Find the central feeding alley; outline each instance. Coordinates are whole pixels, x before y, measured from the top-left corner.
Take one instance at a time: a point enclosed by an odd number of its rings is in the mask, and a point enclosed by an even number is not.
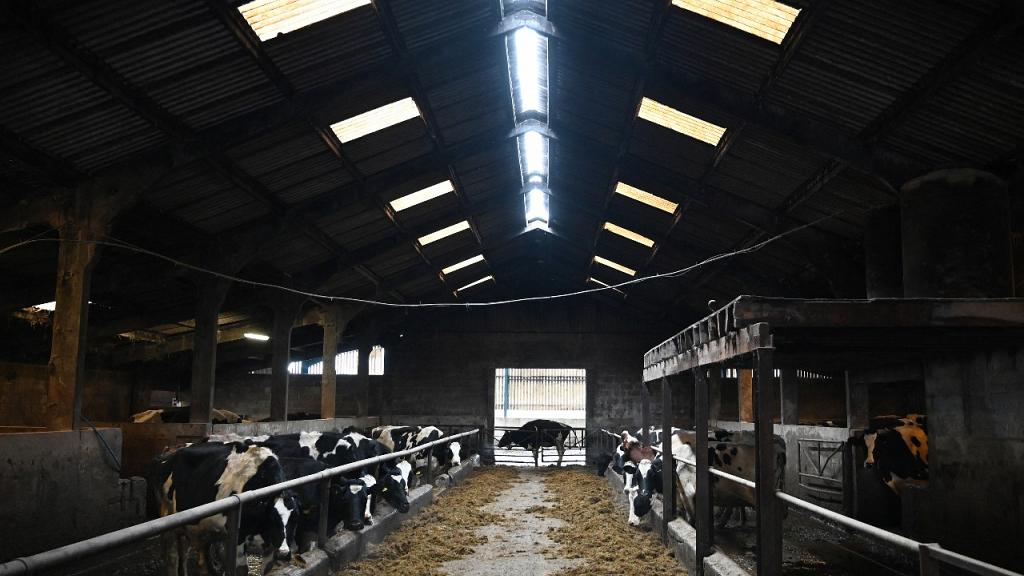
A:
[[[479,468],[466,482],[445,491],[435,502],[390,535],[363,560],[338,573],[345,576],[382,576],[386,574],[469,576],[495,576],[509,574],[517,576],[549,575],[567,576],[640,572],[663,574],[686,574],[681,567],[655,535],[626,525],[624,508],[614,502],[608,484],[591,471],[580,468],[543,469],[498,467]]]

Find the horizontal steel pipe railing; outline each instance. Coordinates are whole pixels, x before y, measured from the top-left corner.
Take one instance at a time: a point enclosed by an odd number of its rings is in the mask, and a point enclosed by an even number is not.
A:
[[[120,546],[133,543],[186,525],[196,523],[204,518],[227,512],[249,502],[298,486],[328,479],[370,465],[411,455],[438,445],[478,433],[479,429],[469,431],[442,438],[410,449],[362,460],[255,490],[240,493],[193,508],[26,557],[20,557],[0,565],[0,576],[26,575],[56,567],[76,559],[96,554]]]

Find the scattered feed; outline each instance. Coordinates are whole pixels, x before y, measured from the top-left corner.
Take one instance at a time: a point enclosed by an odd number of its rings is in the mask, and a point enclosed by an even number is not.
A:
[[[508,519],[480,509],[491,503],[518,478],[515,469],[504,467],[485,467],[477,470],[465,483],[448,489],[437,500],[414,517],[406,520],[400,528],[391,534],[364,559],[345,568],[337,576],[391,576],[397,574],[424,576],[440,576],[439,566],[443,563],[470,555],[476,547],[486,542],[486,538],[475,535],[476,527],[504,523]]]
[[[556,499],[556,505],[538,512],[564,521],[567,527],[549,531],[548,536],[558,545],[548,551],[549,557],[578,558],[585,561],[580,565],[557,572],[555,576],[573,576],[638,574],[687,575],[686,571],[656,535],[627,525],[624,514],[611,499],[606,481],[588,469],[572,468],[554,471],[546,476],[546,485]]]

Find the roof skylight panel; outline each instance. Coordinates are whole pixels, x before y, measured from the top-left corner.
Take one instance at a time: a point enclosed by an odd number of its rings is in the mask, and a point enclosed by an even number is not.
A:
[[[259,38],[264,42],[281,34],[285,34],[360,7],[370,5],[371,0],[255,0],[239,6],[238,10]]]
[[[643,97],[639,113],[640,118],[685,135],[712,145],[717,145],[727,128],[725,128],[687,114],[648,98]]]
[[[480,254],[456,263],[442,269],[442,274],[447,275],[459,270],[484,261],[484,256]]]
[[[548,139],[538,131],[532,129],[524,132],[518,137],[518,141],[521,169],[524,182],[543,181],[548,172]],[[540,177],[535,179],[532,177]]]
[[[619,194],[670,214],[674,214],[679,204],[670,201],[666,199],[631,186],[620,181],[616,184],[615,192]]]
[[[471,228],[467,220],[462,221],[423,236],[418,239],[419,245],[424,246],[460,232]]]
[[[493,275],[488,275],[468,284],[457,289],[456,292],[461,292],[468,289],[486,282],[494,280]]]
[[[413,98],[409,97],[357,115],[329,126],[343,144],[367,135],[419,116],[420,112]]]
[[[778,44],[782,42],[799,13],[799,9],[771,0],[671,0],[675,6],[701,15]]]
[[[519,121],[531,113],[536,113],[546,117],[548,110],[548,89],[547,38],[530,28],[524,27],[518,29],[506,38],[510,75],[516,119]]]
[[[548,196],[542,189],[534,187],[529,190],[525,196],[525,201],[527,228],[532,230],[536,228],[547,229],[549,221],[549,200]]]
[[[636,270],[597,255],[595,255],[593,259],[594,262],[616,270],[630,276],[635,276]]]
[[[390,206],[397,212],[404,210],[454,191],[453,185],[448,179],[441,182],[420,190],[398,198],[390,202]]]
[[[605,222],[603,228],[603,229],[622,237],[634,241],[649,248],[654,246],[654,240],[651,239],[638,233],[609,222]]]

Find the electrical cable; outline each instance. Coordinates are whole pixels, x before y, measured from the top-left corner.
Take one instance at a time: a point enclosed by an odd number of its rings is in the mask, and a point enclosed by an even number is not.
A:
[[[306,291],[291,287],[239,277],[194,265],[131,243],[108,236],[106,240],[72,240],[56,238],[40,238],[40,234],[0,250],[0,256],[22,246],[41,242],[90,244],[118,248],[150,256],[190,270],[245,285],[282,291],[319,300],[349,302],[391,308],[473,308],[562,299],[610,290],[617,290],[624,287],[665,278],[677,278],[709,264],[737,256],[754,253],[781,239],[852,211],[851,209],[844,209],[775,235],[767,239],[747,247],[715,255],[682,269],[635,278],[615,284],[558,294],[482,302],[395,303],[347,296],[339,296]],[[867,211],[875,207],[852,209],[858,211]]]
[[[114,469],[120,476],[121,470],[121,463],[102,435],[95,426],[84,414],[80,414],[80,418],[90,427],[106,450],[114,464]]]

